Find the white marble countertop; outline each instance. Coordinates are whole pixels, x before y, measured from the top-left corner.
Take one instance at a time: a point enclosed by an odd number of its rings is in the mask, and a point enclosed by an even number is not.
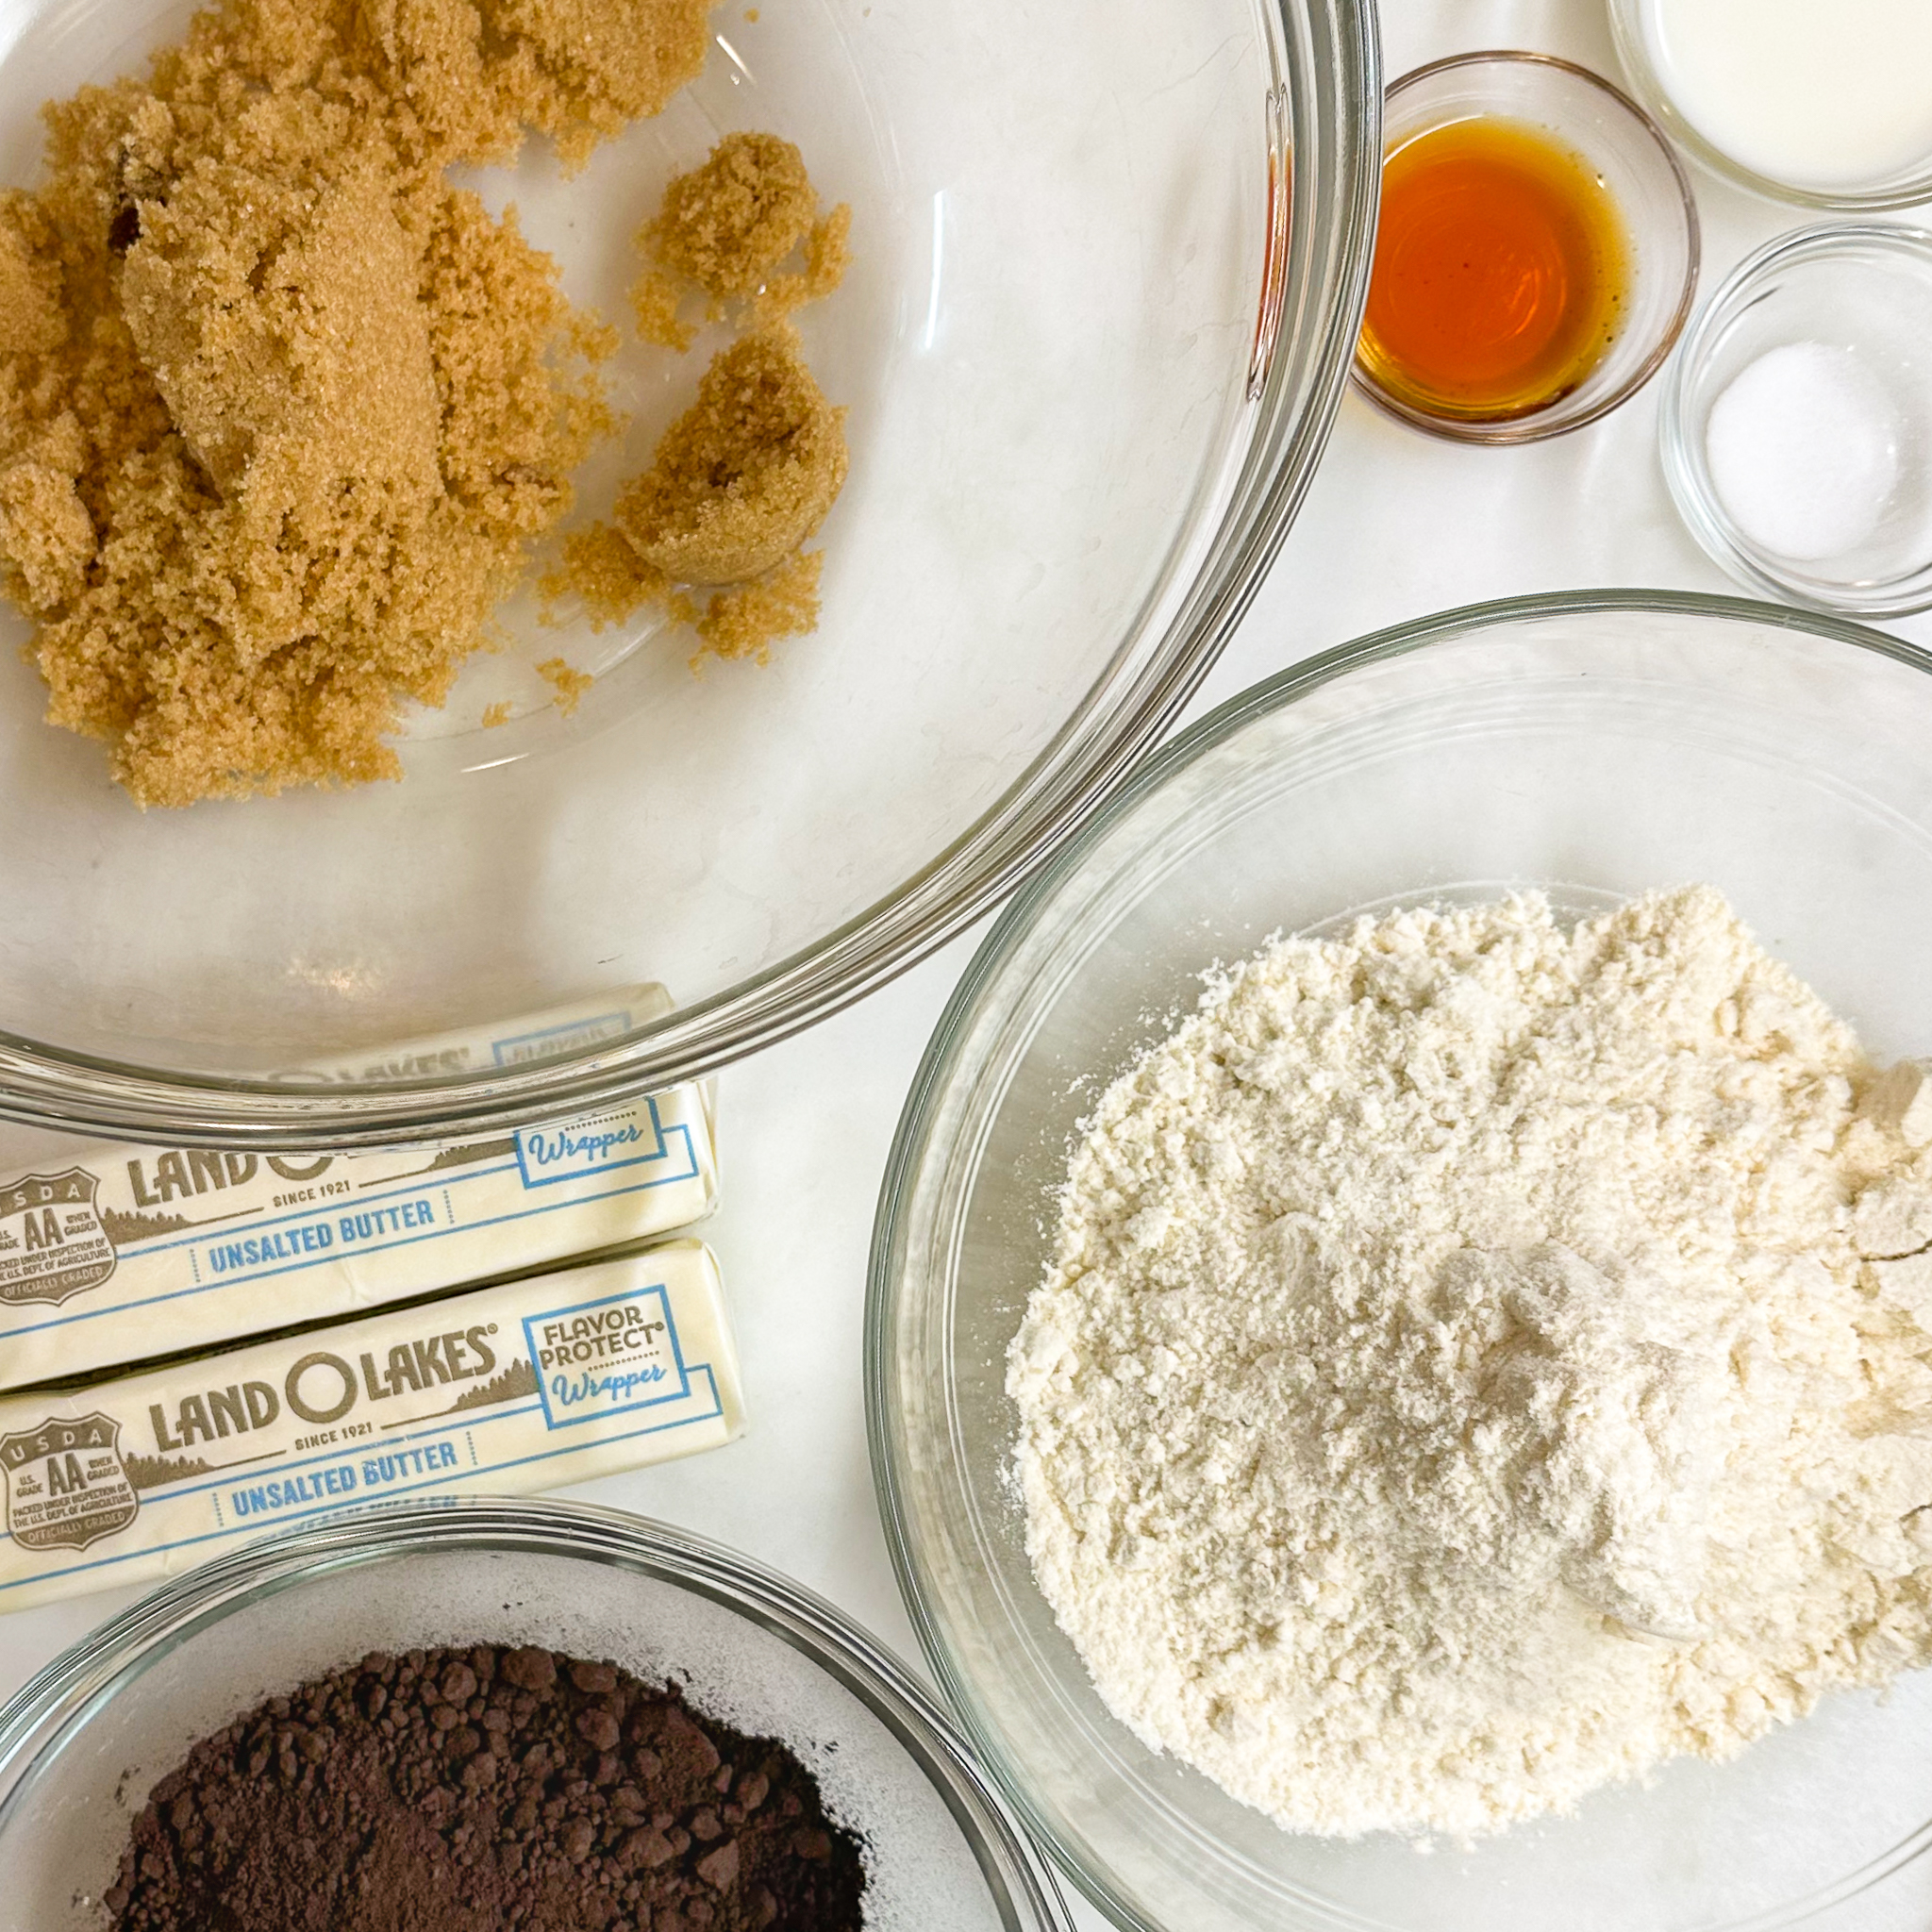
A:
[[[865,1270],[875,1194],[903,1098],[927,1038],[977,939],[969,935],[859,1006],[720,1076],[724,1205],[707,1233],[723,1261],[743,1359],[751,1426],[741,1441],[704,1457],[601,1480],[567,1493],[679,1524],[748,1552],[827,1596],[911,1660],[918,1653],[889,1564],[868,1467],[859,1367]],[[1641,585],[1736,591],[1679,525],[1657,469],[1656,385],[1603,423],[1552,442],[1495,452],[1438,442],[1396,425],[1352,393],[1344,399],[1329,450],[1277,565],[1189,714],[1199,714],[1262,676],[1367,631],[1471,601],[1565,588]],[[1449,53],[1485,46],[1542,48],[1616,75],[1602,0],[1385,0],[1383,25],[1388,75]],[[0,1698],[137,1592],[104,1592],[0,1618]],[[1805,221],[1802,211],[1757,202],[1692,168],[1704,225],[1704,292],[1758,242]],[[1932,644],[1932,618],[1893,626],[1915,641]],[[1106,1923],[1080,1907],[1083,1926]]]

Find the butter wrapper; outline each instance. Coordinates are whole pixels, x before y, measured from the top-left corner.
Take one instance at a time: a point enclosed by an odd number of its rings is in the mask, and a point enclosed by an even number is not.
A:
[[[519,1272],[667,1234],[703,1220],[716,1204],[717,1166],[708,1088],[690,1084],[627,1106],[554,1125],[429,1150],[282,1155],[51,1142],[27,1166],[0,1167],[0,1390],[97,1371]]]
[[[153,1582],[276,1526],[414,1493],[521,1492],[556,1487],[722,1445],[742,1429],[740,1378],[715,1258],[701,1242],[687,1240],[637,1255],[437,1299],[108,1380],[0,1398],[0,1467],[6,1486],[6,1541],[0,1544],[0,1611],[92,1589]]]
[[[548,1008],[514,1024],[482,1031],[448,1032],[286,1070],[274,1076],[279,1083],[295,1086],[376,1086],[518,1068],[586,1050],[622,1036],[673,1010],[675,1003],[664,986],[653,982],[627,987],[601,998]]]

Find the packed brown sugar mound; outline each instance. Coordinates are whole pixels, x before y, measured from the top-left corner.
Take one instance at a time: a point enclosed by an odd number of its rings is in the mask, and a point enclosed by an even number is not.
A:
[[[850,208],[841,203],[821,221],[817,197],[797,147],[768,132],[735,132],[724,138],[702,166],[671,180],[659,212],[640,233],[637,243],[651,264],[632,291],[638,325],[643,338],[683,350],[694,337],[695,326],[680,318],[677,308],[683,289],[693,288],[708,299],[708,319],[717,319],[730,300],[750,304],[755,322],[772,322],[836,290],[849,263]],[[802,253],[803,267],[784,271],[783,262]]]
[[[820,527],[843,485],[849,462],[841,409],[831,406],[804,360],[798,333],[783,317],[837,288],[849,263],[849,208],[841,204],[824,217],[797,147],[774,135],[745,131],[725,136],[702,166],[670,181],[658,214],[636,238],[648,264],[632,295],[642,337],[682,350],[696,332],[677,312],[683,294],[695,288],[708,299],[708,320],[732,309],[758,325],[712,358],[692,405],[659,441],[652,467],[624,487],[613,520],[565,534],[560,563],[542,582],[550,600],[573,596],[599,629],[656,602],[696,630],[702,657],[766,658],[774,642],[816,628],[823,558],[801,547]],[[703,603],[682,585],[710,591]]]
[[[819,528],[844,481],[848,461],[841,411],[829,403],[804,360],[795,329],[781,324],[742,338],[718,354],[702,378],[695,403],[665,432],[650,469],[628,485],[615,504],[616,524],[644,562],[675,581],[716,586],[755,577],[781,563]]]
[[[650,469],[627,483],[615,503],[615,525],[598,524],[566,536],[561,565],[542,581],[548,597],[575,596],[595,626],[623,620],[647,603],[664,603],[674,617],[695,627],[703,655],[766,659],[773,642],[812,630],[818,622],[822,554],[803,552],[837,499],[849,467],[842,409],[831,405],[806,364],[795,329],[782,322],[740,339],[717,354],[702,378],[696,399],[662,438]],[[680,585],[716,589],[703,605]]]
[[[48,106],[48,175],[37,192],[0,195],[0,550],[8,591],[37,625],[32,650],[49,688],[49,721],[106,741],[116,778],[144,806],[397,775],[391,733],[404,698],[441,703],[537,538],[569,510],[571,470],[611,424],[590,366],[610,344],[558,291],[554,263],[443,175],[451,162],[507,158],[532,127],[579,159],[598,138],[660,108],[704,60],[700,0],[229,0],[202,13],[149,75]]]

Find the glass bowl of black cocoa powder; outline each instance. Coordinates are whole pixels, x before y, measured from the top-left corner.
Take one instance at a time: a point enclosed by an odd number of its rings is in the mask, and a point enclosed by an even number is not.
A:
[[[533,1932],[1065,1932],[1070,1923],[1050,1876],[934,1705],[897,1664],[831,1607],[715,1544],[615,1512],[556,1504],[479,1502],[386,1508],[268,1540],[165,1585],[54,1662],[0,1713],[0,1932],[96,1928],[482,1932],[514,1924]]]

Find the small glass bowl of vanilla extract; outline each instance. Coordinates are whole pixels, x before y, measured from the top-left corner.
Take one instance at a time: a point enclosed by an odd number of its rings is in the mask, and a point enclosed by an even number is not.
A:
[[[1520,443],[1559,435],[1599,419],[1641,389],[1661,365],[1689,316],[1699,270],[1699,229],[1690,184],[1660,129],[1633,101],[1595,74],[1552,56],[1488,50],[1435,62],[1399,78],[1387,92],[1380,218],[1365,318],[1353,370],[1357,386],[1386,411],[1426,432],[1465,442]]]

